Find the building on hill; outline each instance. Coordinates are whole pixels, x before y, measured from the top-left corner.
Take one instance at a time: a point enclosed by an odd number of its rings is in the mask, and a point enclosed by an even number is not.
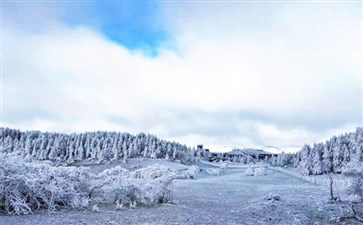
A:
[[[243,156],[244,155],[250,155],[252,158],[257,159],[261,159],[270,158],[273,156],[277,156],[277,154],[274,154],[263,150],[257,149],[235,149],[230,152],[227,153],[227,154],[230,158]]]
[[[210,156],[209,161],[232,161],[236,162],[249,163],[255,161],[269,159],[274,156],[278,157],[277,156],[277,154],[274,154],[263,150],[257,149],[233,149],[232,151],[224,153],[220,153],[216,152],[211,153],[211,158]]]

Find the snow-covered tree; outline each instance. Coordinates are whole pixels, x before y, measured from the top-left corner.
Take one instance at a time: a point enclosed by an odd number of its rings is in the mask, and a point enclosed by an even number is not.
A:
[[[282,155],[276,159],[272,158],[271,161],[272,165],[279,165],[283,164],[301,168],[302,172],[307,175],[316,174],[321,174],[340,173],[351,169],[363,167],[363,128],[357,128],[356,131],[338,136],[333,137],[324,143],[320,143],[316,144],[312,147],[305,145],[300,151],[295,154],[287,154],[287,163],[282,163]]]
[[[323,152],[324,148],[323,144],[319,143],[313,147],[312,152],[314,153],[312,159],[312,173],[315,174],[322,174],[323,172]]]
[[[17,130],[6,128],[0,128],[0,153],[10,153],[15,152],[20,155],[29,156],[41,160],[51,160],[56,161],[60,160],[66,162],[72,163],[79,160],[88,159],[102,161],[123,158],[143,157],[160,158],[171,157],[175,160],[179,159],[184,162],[190,161],[192,150],[184,145],[178,143],[162,140],[153,135],[147,134],[139,134],[134,136],[127,133],[105,132],[89,132],[78,134],[73,134],[69,135],[58,133],[44,133],[37,131],[32,131],[22,132]]]

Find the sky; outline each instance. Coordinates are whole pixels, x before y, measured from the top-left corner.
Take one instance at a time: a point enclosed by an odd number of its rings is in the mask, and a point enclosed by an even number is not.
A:
[[[356,127],[363,126],[362,65],[362,3],[358,1],[321,1],[317,2],[297,1],[250,1],[212,2],[190,1],[186,2],[166,1],[145,2],[117,1],[1,1],[1,26],[2,126],[26,130],[56,131],[69,133],[98,130],[128,132],[134,134],[141,132],[155,134],[162,138],[194,146],[202,144],[214,151],[225,151],[235,147],[250,147],[275,146],[287,151],[294,151],[304,145],[327,140],[332,136],[354,131]]]

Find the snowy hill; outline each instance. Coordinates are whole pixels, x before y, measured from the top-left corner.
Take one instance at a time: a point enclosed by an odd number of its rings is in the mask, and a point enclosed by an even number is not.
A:
[[[278,147],[274,146],[264,146],[259,149],[261,149],[267,152],[278,154],[283,152],[283,150]]]

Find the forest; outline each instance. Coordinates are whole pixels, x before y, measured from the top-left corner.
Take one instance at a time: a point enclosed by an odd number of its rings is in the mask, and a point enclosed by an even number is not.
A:
[[[337,174],[341,174],[342,172],[357,171],[363,170],[363,128],[357,128],[356,132],[352,132],[333,137],[324,143],[316,143],[312,146],[305,144],[301,150],[296,153],[280,154],[278,156],[271,159],[271,164],[274,166],[289,167],[294,167],[299,168],[302,173],[306,175],[311,175],[328,174],[332,173]]]
[[[112,160],[133,158],[140,157],[157,159],[162,158],[177,160],[185,164],[190,163],[196,155],[205,157],[209,154],[203,149],[199,149],[198,152],[194,149],[178,143],[164,140],[159,138],[154,135],[141,133],[136,135],[132,135],[128,133],[112,132],[90,132],[75,134],[67,134],[33,131],[29,131],[23,132],[19,130],[7,128],[0,128],[0,152],[5,153],[19,154],[28,157],[32,157],[39,160],[48,160],[66,162],[69,164],[85,159],[94,160],[98,162],[103,162]]]

